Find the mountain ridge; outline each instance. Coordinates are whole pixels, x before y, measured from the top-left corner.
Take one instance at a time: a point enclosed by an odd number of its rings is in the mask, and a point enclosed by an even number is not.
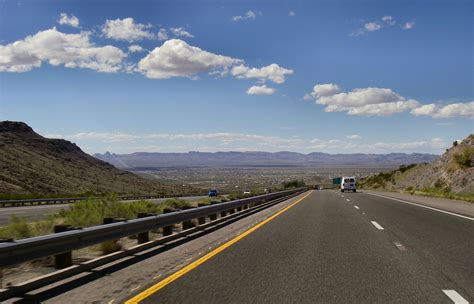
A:
[[[219,152],[207,152],[192,151],[181,153],[177,152],[173,153],[153,152],[136,152],[128,154],[118,154],[107,152],[103,154],[97,153],[92,156],[110,163],[119,168],[129,169],[144,168],[192,167],[222,167],[245,166],[284,166],[307,167],[324,167],[336,165],[343,166],[368,166],[397,167],[402,164],[421,163],[427,163],[435,161],[439,156],[434,154],[414,153],[409,154],[403,153],[375,154],[354,153],[352,154],[331,154],[319,152],[313,152],[306,154],[295,152],[284,151],[276,152],[252,151],[244,152],[237,151]]]
[[[43,195],[100,194],[113,192],[124,194],[183,194],[188,188],[175,189],[176,187],[162,184],[156,181],[146,179],[127,171],[123,171],[82,151],[80,147],[73,143],[63,139],[49,139],[38,134],[29,126],[23,122],[7,121],[0,121],[0,194],[5,197],[14,197],[20,195]]]

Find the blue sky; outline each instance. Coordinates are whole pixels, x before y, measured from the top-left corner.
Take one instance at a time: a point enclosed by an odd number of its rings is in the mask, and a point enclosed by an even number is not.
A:
[[[122,1],[12,1],[0,0],[0,120],[23,120],[43,135],[70,139],[90,153],[109,151],[119,153],[142,151],[161,151],[165,152],[249,150],[345,153],[442,152],[455,140],[463,138],[474,131],[473,55],[474,27],[473,4],[469,0],[439,1]]]

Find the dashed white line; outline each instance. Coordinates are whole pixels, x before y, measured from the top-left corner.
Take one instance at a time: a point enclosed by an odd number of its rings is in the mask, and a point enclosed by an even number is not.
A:
[[[347,202],[350,202],[350,199],[346,199]]]
[[[405,251],[407,250],[406,247],[399,242],[398,241],[394,241],[393,244],[401,251]]]
[[[383,195],[375,194],[371,193],[367,193],[367,194],[375,196],[377,196],[393,200],[405,203],[432,210],[455,216],[473,221],[474,221],[474,218],[472,217],[466,216],[451,212],[440,209],[435,208],[407,201],[390,197]]]
[[[361,209],[356,205],[354,205],[354,208],[358,210]]]
[[[375,221],[371,221],[372,224],[379,230],[384,230],[384,228],[379,224]]]
[[[466,300],[458,293],[454,290],[441,290],[456,304],[468,304],[470,303]]]

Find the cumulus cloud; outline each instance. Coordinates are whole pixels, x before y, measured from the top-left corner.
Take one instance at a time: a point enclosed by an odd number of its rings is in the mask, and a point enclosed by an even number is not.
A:
[[[121,70],[123,66],[123,60],[127,55],[120,49],[109,45],[98,47],[90,42],[90,32],[82,32],[78,34],[67,34],[57,31],[55,27],[52,29],[41,31],[32,36],[28,36],[24,39],[5,45],[0,45],[0,71],[15,72],[25,72],[40,66],[44,60],[53,66],[63,65],[68,68],[87,68],[102,72],[112,73]]]
[[[60,20],[59,18],[57,22],[61,25],[68,25],[74,27],[79,27],[79,19],[75,16],[71,14],[71,16],[69,16],[65,13],[61,13],[60,16]]]
[[[175,36],[182,36],[186,37],[193,38],[194,36],[185,30],[181,27],[175,28],[171,27],[170,30]]]
[[[402,29],[407,30],[413,29],[415,26],[415,22],[406,22],[402,25]]]
[[[297,14],[293,11],[289,11],[288,16],[293,17]]]
[[[333,95],[340,92],[340,87],[336,84],[318,84],[313,87],[313,91],[306,96],[308,96],[313,98],[316,99],[321,97]]]
[[[384,16],[379,19],[381,20],[371,21],[364,24],[359,28],[355,30],[350,33],[350,36],[358,36],[363,35],[367,33],[379,31],[383,29],[384,28],[388,28],[393,26],[397,23],[394,17],[389,15]],[[414,26],[415,22],[407,22],[402,25],[403,30],[404,29],[410,29]]]
[[[281,67],[277,64],[274,63],[267,66],[260,68],[251,68],[244,65],[234,66],[231,71],[231,74],[237,78],[256,78],[263,82],[269,80],[274,82],[280,84],[285,82],[285,76],[293,74],[295,71]]]
[[[139,69],[147,78],[161,79],[165,79],[173,77],[192,77],[201,72],[209,72],[219,70],[226,70],[234,65],[242,62],[242,60],[220,55],[205,51],[197,47],[191,46],[184,41],[177,39],[172,39],[167,41],[160,47],[154,49],[137,64]]]
[[[257,15],[257,12],[255,11],[249,10],[243,15],[233,16],[231,20],[235,22],[248,19],[256,19]]]
[[[365,30],[371,32],[380,30],[382,27],[383,26],[376,22],[369,22],[364,25]]]
[[[250,87],[247,91],[247,94],[252,95],[271,95],[277,91],[273,88],[270,88],[265,85],[261,85],[263,86],[254,86]]]
[[[474,118],[474,101],[470,102],[464,103],[455,103],[442,106],[434,104],[426,104],[412,110],[411,114],[418,116],[424,115],[433,117],[434,118],[451,118],[455,117]]]
[[[168,38],[168,34],[166,30],[167,29],[161,28],[157,34],[157,38],[160,40],[167,40]]]
[[[312,97],[317,104],[324,105],[326,112],[345,112],[351,115],[376,116],[385,116],[410,110],[419,107],[419,102],[412,99],[407,99],[392,91],[391,89],[370,87],[366,88],[357,88],[349,92],[340,92],[340,88],[334,84],[324,84],[314,86],[313,91],[305,96]]]
[[[132,42],[144,39],[153,39],[154,35],[148,29],[152,26],[139,23],[135,23],[134,19],[129,17],[129,18],[120,19],[112,20],[106,20],[106,23],[102,27],[102,32],[104,36],[111,39]]]
[[[357,134],[354,134],[346,136],[346,138],[355,140],[356,139],[362,139],[362,136],[361,136]]]
[[[386,15],[381,18],[383,22],[391,26],[395,25],[396,22],[392,16]]]
[[[143,47],[142,47],[139,45],[131,45],[128,47],[129,53],[135,53],[144,51]]]

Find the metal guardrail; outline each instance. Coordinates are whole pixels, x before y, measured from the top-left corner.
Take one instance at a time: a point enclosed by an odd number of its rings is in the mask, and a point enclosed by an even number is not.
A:
[[[298,188],[296,189],[288,190],[246,198],[228,202],[208,205],[206,206],[157,215],[120,222],[86,228],[19,240],[10,242],[0,243],[0,267],[10,266],[21,263],[44,257],[61,254],[82,248],[121,238],[148,232],[152,230],[195,219],[209,216],[243,207],[260,202],[275,199],[289,195],[303,192],[307,188]]]
[[[40,205],[63,204],[67,204],[85,200],[90,199],[99,198],[97,197],[77,197],[75,198],[49,198],[29,199],[7,200],[0,200],[0,207],[16,207],[25,206]],[[180,197],[178,196],[173,196],[151,195],[132,195],[128,196],[119,196],[120,200],[129,200],[152,199],[169,198]],[[199,195],[204,195],[203,193]]]

